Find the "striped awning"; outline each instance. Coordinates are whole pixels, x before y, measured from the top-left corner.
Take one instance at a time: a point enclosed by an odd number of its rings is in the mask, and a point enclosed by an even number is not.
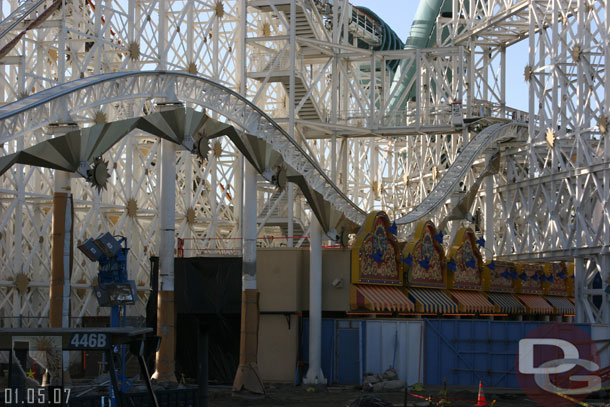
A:
[[[575,306],[567,297],[547,296],[545,298],[554,308],[556,314],[562,314],[575,315]]]
[[[553,308],[542,296],[529,294],[516,294],[517,298],[526,306],[528,313],[539,314],[553,314]]]
[[[411,312],[415,309],[414,305],[398,287],[386,286],[358,285],[354,285],[356,289],[356,299],[355,303],[358,308],[364,308],[373,311],[384,311]]]
[[[525,306],[515,298],[512,294],[508,293],[487,293],[488,298],[496,307],[498,312],[512,314],[520,314],[525,312],[526,310]]]
[[[416,308],[418,312],[429,313],[458,313],[458,306],[443,290],[422,288],[410,288],[408,293],[412,299],[416,301]]]
[[[494,313],[494,306],[487,299],[484,295],[479,292],[473,291],[452,291],[449,292],[450,297],[456,301],[461,312],[486,313]]]

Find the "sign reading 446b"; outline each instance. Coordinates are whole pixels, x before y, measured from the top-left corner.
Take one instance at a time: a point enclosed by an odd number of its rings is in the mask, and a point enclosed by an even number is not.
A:
[[[82,333],[73,333],[70,340],[70,348],[75,350],[80,349],[107,349],[109,345],[108,337],[106,333],[86,332]]]

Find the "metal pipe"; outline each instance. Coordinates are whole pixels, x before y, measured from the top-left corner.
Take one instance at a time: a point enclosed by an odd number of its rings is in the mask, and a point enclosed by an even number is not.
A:
[[[167,33],[167,0],[159,0],[158,4],[159,6],[159,13],[158,38],[158,47],[159,58],[158,69],[163,70],[167,69],[167,39],[166,41]]]
[[[257,290],[256,277],[256,248],[257,226],[257,173],[255,168],[247,161],[245,161],[244,182],[244,195],[243,200],[244,216],[242,220],[243,228],[243,257],[242,280],[242,290]]]
[[[585,316],[584,301],[586,301],[584,290],[584,274],[585,270],[584,265],[584,259],[581,257],[574,257],[574,284],[575,306],[576,310],[575,314],[575,323],[585,323]]]
[[[494,176],[490,174],[485,181],[485,235],[486,245],[485,256],[486,260],[492,260],[494,253],[495,240],[494,227]],[[486,165],[489,166],[493,155],[492,151],[487,151],[485,157]]]
[[[288,236],[287,243],[287,247],[294,247],[294,238],[293,240],[294,234],[294,183],[288,183],[287,188],[288,197],[287,198],[287,222],[288,220],[287,231]]]
[[[295,138],[294,130],[296,117],[295,106],[296,101],[295,100],[296,95],[295,91],[296,81],[295,77],[296,63],[296,1],[290,1],[290,7],[289,32],[289,52],[290,64],[289,87],[289,121],[288,132],[293,139]]]
[[[609,296],[605,289],[601,289],[601,296],[602,300],[600,308],[600,313],[597,317],[595,321],[600,323],[606,324],[610,323],[610,309]],[[596,257],[597,267],[599,271],[601,278],[604,283],[602,284],[602,288],[606,286],[606,282],[608,281],[608,277],[610,268],[610,255],[606,254],[602,254]]]
[[[316,217],[312,214],[310,226],[310,288],[309,311],[309,368],[303,382],[307,384],[327,384],[321,368],[321,347],[322,325],[322,250],[321,246],[322,240],[322,229]]]

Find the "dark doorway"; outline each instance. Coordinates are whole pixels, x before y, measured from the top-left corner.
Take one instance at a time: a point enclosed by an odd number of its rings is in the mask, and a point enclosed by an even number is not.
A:
[[[222,384],[232,384],[239,361],[239,345],[241,302],[241,274],[242,262],[241,258],[175,258],[175,301],[177,316],[176,358],[178,375],[197,380],[199,359],[198,348],[198,341],[202,332],[208,332],[208,369],[210,382]]]

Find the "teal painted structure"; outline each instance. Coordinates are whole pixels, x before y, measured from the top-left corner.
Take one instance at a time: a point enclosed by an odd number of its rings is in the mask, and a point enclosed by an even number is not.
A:
[[[396,50],[403,49],[404,43],[389,25],[375,13],[371,10],[365,7],[359,6],[352,6],[381,23],[382,27],[382,43],[372,49],[376,51]],[[387,69],[394,74],[399,66],[399,60],[389,60],[386,64]],[[358,40],[358,48],[370,48],[364,41]],[[366,65],[361,68],[366,70]],[[369,71],[370,67],[368,67]]]
[[[451,15],[452,9],[452,0],[420,0],[404,49],[419,49],[430,48],[436,45],[436,20],[439,15]],[[404,109],[407,101],[415,99],[415,82],[409,86],[416,72],[415,64],[407,69],[407,62],[403,62],[396,71],[395,77],[401,77],[400,72],[408,69],[406,76],[401,82],[396,82],[392,85],[397,88],[395,95],[389,103],[389,111],[400,110]]]
[[[439,14],[447,15],[451,13],[452,9],[452,0],[420,0],[419,5],[413,20],[408,39],[407,40],[404,49],[420,49],[432,47],[436,44],[436,20]]]

